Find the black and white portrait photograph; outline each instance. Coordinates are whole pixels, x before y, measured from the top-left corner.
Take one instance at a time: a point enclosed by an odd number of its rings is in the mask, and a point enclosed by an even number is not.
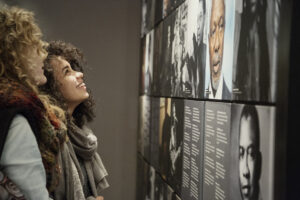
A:
[[[174,191],[178,192],[178,194],[181,190],[182,170],[182,166],[183,144],[183,134],[184,112],[183,114],[184,106],[184,101],[180,99],[172,99],[171,101],[171,105],[170,134],[170,140],[166,142],[168,142],[168,151],[170,160],[169,177],[167,177],[169,184],[173,187]]]
[[[274,182],[274,152],[275,120],[275,108],[271,106],[259,106],[239,104],[233,104],[232,109],[232,126],[231,151],[232,155],[231,168],[231,199],[236,200],[251,200],[272,199],[274,198],[273,194]]]
[[[187,38],[184,49],[187,51],[188,55],[187,57],[183,58],[183,62],[187,65],[188,76],[191,84],[191,92],[193,98],[202,98],[204,93],[205,75],[206,54],[206,50],[207,42],[204,36],[204,30],[206,19],[206,0],[187,0],[188,6],[188,19]]]
[[[245,101],[270,102],[275,102],[276,90],[276,84],[277,76],[276,72],[277,66],[277,50],[279,28],[281,0],[262,0],[248,1],[236,0],[236,4],[237,8],[236,13],[237,25],[235,33],[237,38],[235,47],[236,57],[235,65],[233,73],[233,99]]]
[[[183,100],[166,98],[165,97],[164,106],[160,108],[163,109],[161,113],[160,119],[162,124],[161,125],[161,133],[160,158],[160,171],[163,177],[174,189],[176,191],[180,192],[181,185],[182,163],[183,139],[183,122],[184,118],[183,111]]]
[[[210,99],[231,100],[232,84],[233,51],[234,42],[235,8],[235,1],[229,0],[213,0],[211,1],[206,1],[207,11],[207,32],[206,34],[208,42],[207,49],[205,88],[205,97]]]
[[[206,57],[206,47],[203,36],[205,20],[205,7],[206,9],[205,1],[201,0],[187,0],[179,6],[175,19],[173,33],[174,31],[174,38],[172,46],[172,68],[173,72],[172,85],[172,96],[177,97],[182,97],[199,98],[203,97],[205,63]]]
[[[141,94],[145,94],[150,95],[151,93],[151,88],[153,81],[153,59],[154,51],[153,53],[154,41],[154,30],[151,30],[142,41],[142,51],[143,49],[142,56],[142,60],[141,79],[141,86],[140,84],[141,90]]]
[[[181,154],[182,154],[182,150],[183,124],[183,100],[176,99],[172,99],[171,102],[171,121],[170,125],[171,125],[170,135],[171,135],[169,143],[169,150],[171,162],[171,175],[175,175],[176,169],[177,171],[177,166],[181,166],[177,164]]]

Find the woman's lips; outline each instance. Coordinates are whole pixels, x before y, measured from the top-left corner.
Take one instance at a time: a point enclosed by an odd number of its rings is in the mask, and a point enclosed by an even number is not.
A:
[[[86,88],[86,87],[85,83],[81,83],[77,85],[77,88]]]

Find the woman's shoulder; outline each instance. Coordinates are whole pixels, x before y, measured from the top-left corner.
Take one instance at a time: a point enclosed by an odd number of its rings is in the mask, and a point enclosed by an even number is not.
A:
[[[24,115],[18,114],[13,117],[8,130],[7,133],[1,154],[1,161],[0,159],[1,164],[7,163],[6,164],[8,165],[20,162],[20,158],[22,160],[26,160],[26,159],[30,160],[35,156],[40,157],[40,154],[38,148],[37,142],[34,134],[27,119],[23,116]],[[21,157],[20,156],[23,152],[27,152],[28,153]]]
[[[37,149],[37,144],[35,136],[26,117],[20,114],[16,114],[13,118],[9,127],[8,132],[3,149],[3,154],[1,158],[2,162],[3,161],[7,159],[9,161],[13,160],[9,157],[12,155],[17,154],[21,147],[25,150],[29,150],[30,153],[33,153],[33,149]]]
[[[20,114],[16,114],[18,115],[15,115],[13,119],[11,124],[11,128],[15,126],[22,125],[20,126],[25,126],[29,125],[29,123],[27,119],[24,115]]]
[[[10,136],[16,134],[18,134],[19,138],[22,134],[22,136],[30,135],[33,135],[33,133],[30,126],[29,122],[25,116],[21,114],[16,114],[18,115],[15,115],[11,122],[8,132],[9,137]]]
[[[4,173],[17,185],[23,193],[27,199],[48,199],[48,192],[46,188],[46,175],[41,156],[35,136],[26,117],[21,114],[16,114],[13,118],[10,125],[0,161],[0,164]]]

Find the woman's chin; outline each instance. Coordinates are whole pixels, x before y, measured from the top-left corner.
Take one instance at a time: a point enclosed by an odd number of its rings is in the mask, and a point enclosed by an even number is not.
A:
[[[44,76],[43,76],[39,77],[39,78],[35,80],[35,82],[38,86],[46,84],[47,80],[48,79]]]

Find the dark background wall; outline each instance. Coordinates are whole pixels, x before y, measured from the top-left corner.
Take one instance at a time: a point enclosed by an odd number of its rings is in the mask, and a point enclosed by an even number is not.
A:
[[[93,93],[96,103],[96,119],[91,125],[99,141],[98,150],[109,173],[108,180],[111,187],[102,193],[106,200],[135,200],[136,143],[138,98],[139,51],[140,15],[140,0],[91,0],[87,1],[79,0],[53,0],[49,1],[45,0],[0,0],[0,1],[10,5],[16,5],[20,7],[29,9],[34,12],[41,28],[44,34],[46,40],[63,40],[72,43],[83,51],[89,64],[89,68],[86,73],[87,83]]]

